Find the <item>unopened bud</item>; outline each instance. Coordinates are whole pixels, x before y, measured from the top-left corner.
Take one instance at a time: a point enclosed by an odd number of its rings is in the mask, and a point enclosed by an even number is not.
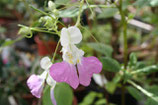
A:
[[[51,1],[48,1],[48,7],[50,10],[54,10],[56,7],[55,8],[55,3]]]

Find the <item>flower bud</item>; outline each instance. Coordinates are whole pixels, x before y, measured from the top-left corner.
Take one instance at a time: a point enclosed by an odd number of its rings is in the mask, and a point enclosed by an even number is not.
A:
[[[51,11],[52,10],[56,9],[55,4],[54,2],[50,1],[48,1],[48,7]]]
[[[21,27],[18,33],[18,34],[25,35],[32,33],[31,32],[31,31],[29,27],[22,27],[22,29]]]

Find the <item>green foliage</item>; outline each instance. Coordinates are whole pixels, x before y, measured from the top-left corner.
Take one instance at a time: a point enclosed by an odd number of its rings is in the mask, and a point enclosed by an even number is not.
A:
[[[106,85],[106,89],[109,93],[113,94],[116,88],[117,84],[113,82],[108,82]]]
[[[88,95],[85,96],[82,102],[79,105],[92,105],[95,99],[98,97],[98,98],[102,98],[103,96],[101,93],[97,93],[97,92],[90,92]],[[100,100],[100,102],[98,102],[98,103],[101,103],[101,102],[106,102],[106,100],[104,99],[105,101],[103,101],[103,99]],[[96,102],[97,103],[97,102]]]
[[[158,70],[158,65],[153,65],[145,67],[144,68],[133,71],[132,74],[136,74],[141,73],[149,74],[155,72],[157,72]]]
[[[54,91],[54,95],[57,102],[57,105],[72,105],[73,98],[73,94],[72,90],[69,85],[68,85],[65,83],[60,83],[56,85]],[[43,105],[53,105],[50,97],[50,87],[48,86],[47,85],[44,91],[43,100],[42,98],[43,102]]]
[[[137,62],[137,58],[135,53],[131,53],[130,55],[129,64],[128,63],[129,67],[131,67],[132,69],[136,66]]]
[[[44,90],[42,99],[43,105],[53,105],[51,100],[50,93],[50,86],[47,85]]]
[[[128,91],[135,99],[139,101],[142,100],[142,96],[139,91],[131,86],[128,86],[127,89]]]
[[[111,94],[113,94],[115,91],[121,79],[121,75],[118,74],[116,75],[115,76],[112,80],[113,81],[108,82],[105,86],[106,90]]]
[[[60,5],[65,5],[69,3],[71,1],[69,0],[55,0],[55,4]]]
[[[154,101],[158,103],[158,95],[155,94],[151,92],[146,90],[132,81],[130,80],[128,80],[128,84],[129,83],[134,86],[134,87],[140,91],[149,98],[150,98]]]
[[[158,96],[158,86],[156,85],[152,85],[154,86],[149,86],[148,91],[152,93],[153,93],[153,94]],[[153,100],[150,98],[148,98],[146,104],[147,105],[157,105],[158,103],[158,102]]]
[[[72,7],[74,8],[70,8],[63,10],[59,11],[59,17],[70,17],[68,18],[73,17],[77,17],[79,13],[79,8],[78,8]],[[83,11],[88,8],[88,7],[84,5],[82,8],[82,12]]]
[[[108,102],[104,99],[98,99],[100,100],[96,101],[94,105],[104,105]]]
[[[111,46],[100,43],[88,43],[87,45],[92,48],[98,52],[107,56],[111,57],[113,50]]]
[[[78,15],[79,13],[79,9],[77,8],[68,8],[68,9],[60,11],[59,12],[59,17],[74,17]]]
[[[103,69],[110,72],[119,72],[121,68],[120,65],[116,60],[109,57],[103,57],[105,58],[101,58],[101,61],[103,65]]]
[[[155,7],[158,6],[158,0],[138,0],[133,4],[140,7],[147,6]]]
[[[102,13],[98,15],[97,19],[98,17],[98,19],[107,18],[113,17],[117,12],[118,14],[118,9],[116,8],[103,8],[102,11]]]

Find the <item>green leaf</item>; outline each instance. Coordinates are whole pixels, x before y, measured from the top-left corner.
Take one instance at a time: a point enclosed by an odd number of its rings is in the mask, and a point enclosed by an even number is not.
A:
[[[69,3],[71,1],[69,0],[55,0],[55,4],[60,5],[64,5]]]
[[[107,103],[106,99],[100,99],[94,103],[96,104],[94,105],[105,105]]]
[[[150,1],[152,0],[137,0],[134,4],[134,5],[139,7],[140,8],[144,6],[149,6],[150,5]]]
[[[72,105],[73,98],[73,94],[72,90],[68,84],[64,83],[60,83],[56,85],[54,90],[54,94],[57,104],[58,105]],[[43,100],[42,98],[43,102],[43,105],[53,105],[50,97],[50,86],[46,86],[45,90],[44,91]]]
[[[131,53],[130,56],[129,62],[129,66],[132,67],[136,66],[137,62],[137,58],[135,53]]]
[[[149,74],[155,72],[157,72],[158,70],[158,65],[151,65],[153,66],[148,66],[141,69],[136,70],[130,73],[133,74],[144,73]]]
[[[109,18],[114,16],[118,11],[118,9],[116,8],[103,8],[105,9],[101,9],[103,10],[102,13],[99,14],[97,18],[100,19],[105,18]]]
[[[108,82],[106,85],[106,89],[109,93],[113,94],[116,88],[117,84],[113,82]]]
[[[44,90],[43,96],[42,99],[43,105],[53,105],[50,97],[50,86],[47,85]]]
[[[87,93],[89,94],[85,96],[83,100],[79,105],[92,105],[94,100],[95,100],[96,97],[100,97],[102,95],[99,93],[93,92],[89,92],[91,93]]]
[[[79,9],[77,8],[70,8],[72,9],[68,9],[60,11],[59,12],[59,17],[73,17],[78,16],[79,12]]]
[[[103,65],[103,69],[107,71],[114,72],[118,72],[120,69],[121,68],[119,63],[115,60],[109,57],[103,57],[105,58],[101,58],[101,61]]]
[[[113,50],[111,46],[100,43],[88,43],[87,45],[97,51],[107,56],[111,57]]]
[[[139,91],[136,89],[130,86],[128,86],[127,89],[130,94],[136,99],[139,101],[142,100],[142,97]]]
[[[70,89],[70,86],[68,84],[64,83],[61,83],[57,84],[55,88],[54,93],[57,103],[57,105],[72,105],[73,97],[73,92],[71,87]]]
[[[158,103],[158,96],[146,90],[132,81],[130,80],[128,80],[128,84],[129,83],[134,86],[134,87],[140,91],[145,95],[152,99],[154,101]]]
[[[75,8],[74,6],[74,8],[70,8],[63,10],[59,11],[59,17],[69,17],[69,18],[78,16],[79,12],[79,8]],[[87,9],[87,6],[85,4],[82,8],[81,14],[85,9]]]
[[[152,85],[151,87],[150,85],[148,91],[156,95],[158,95],[158,86],[156,85]],[[158,102],[155,101],[150,98],[148,98],[146,104],[144,105],[157,105],[158,103]]]
[[[150,98],[148,98],[145,104],[146,105],[158,105],[158,102],[157,102]]]
[[[8,46],[14,44],[15,41],[13,40],[6,40],[2,45],[2,47]]]

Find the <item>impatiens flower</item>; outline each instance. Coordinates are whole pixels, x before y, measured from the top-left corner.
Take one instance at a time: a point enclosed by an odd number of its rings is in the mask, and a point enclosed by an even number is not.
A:
[[[43,57],[45,58],[42,58],[40,62],[41,68],[45,70],[41,75],[34,75],[36,74],[31,75],[27,81],[27,84],[29,88],[31,91],[32,95],[33,95],[38,98],[40,98],[43,90],[45,81],[47,82],[47,84],[51,86],[51,93],[50,93],[51,95],[53,104],[56,105],[56,102],[54,98],[54,88],[56,84],[56,81],[54,80],[53,79],[50,75],[49,72],[49,68],[50,68],[52,64],[49,58],[47,57]]]
[[[92,77],[94,73],[100,73],[102,69],[102,63],[95,57],[83,57],[84,53],[82,50],[77,48],[75,44],[79,44],[82,39],[82,35],[80,31],[76,26],[73,26],[68,28],[63,28],[61,31],[61,40],[62,50],[63,56],[62,54],[63,62],[53,64],[50,69],[50,74],[52,78],[58,82],[65,82],[75,89],[77,88],[79,84],[81,84],[85,86],[87,86],[90,84],[91,78]]]

